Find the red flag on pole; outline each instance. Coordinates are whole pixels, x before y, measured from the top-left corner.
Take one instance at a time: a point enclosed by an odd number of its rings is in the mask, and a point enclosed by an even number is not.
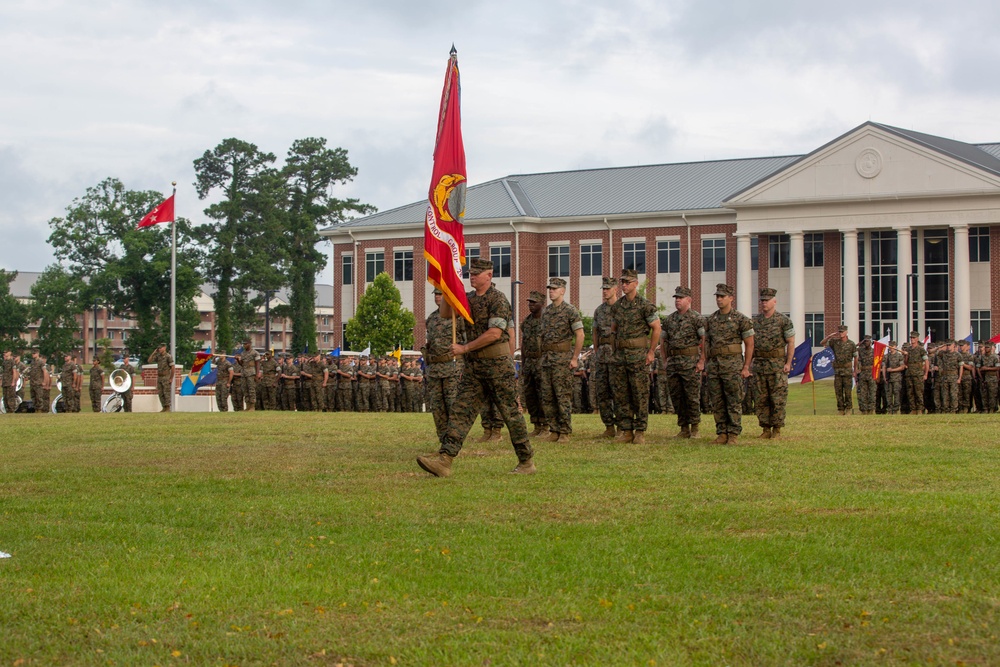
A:
[[[872,376],[877,381],[885,353],[888,348],[889,336],[887,335],[880,339],[874,342],[874,352]]]
[[[443,292],[443,297],[455,311],[472,323],[468,301],[462,279],[462,267],[465,263],[464,232],[462,221],[464,217],[467,181],[464,146],[461,129],[460,100],[460,84],[456,50],[452,47],[445,78],[439,114],[432,175],[429,191],[429,201],[425,221],[424,255],[428,265],[428,281]]]
[[[136,228],[141,228],[151,226],[159,223],[170,222],[174,221],[174,195],[171,196],[156,206],[148,213],[143,218]]]

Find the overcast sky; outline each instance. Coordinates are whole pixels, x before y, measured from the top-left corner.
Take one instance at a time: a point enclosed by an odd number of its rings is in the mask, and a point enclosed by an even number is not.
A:
[[[228,136],[250,141],[282,158],[294,139],[318,135],[347,150],[359,176],[339,192],[386,210],[422,199],[427,193],[437,109],[449,49],[456,44],[462,74],[464,134],[470,182],[474,184],[509,174],[613,166],[806,153],[868,120],[975,143],[1000,141],[1000,40],[996,39],[1000,2],[842,1],[838,2],[669,0],[456,2],[397,0],[359,2],[238,0],[115,1],[4,0],[0,10],[0,268],[38,272],[51,262],[48,220],[105,177],[117,177],[129,188],[168,191],[178,181],[177,213],[198,222],[204,219],[193,186],[193,160]]]

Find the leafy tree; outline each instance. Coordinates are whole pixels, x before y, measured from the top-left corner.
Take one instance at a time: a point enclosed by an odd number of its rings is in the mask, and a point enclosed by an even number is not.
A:
[[[77,317],[87,308],[87,302],[82,298],[87,289],[82,279],[65,270],[60,265],[51,265],[45,269],[29,290],[31,296],[30,315],[31,319],[39,322],[39,351],[60,363],[62,361],[56,355],[69,353],[79,348],[82,341],[75,335],[82,332]]]
[[[592,337],[593,331],[593,316],[582,316],[583,329],[585,334],[584,345],[583,343],[584,349],[589,348],[593,343]]]
[[[317,333],[315,315],[315,277],[326,265],[326,255],[316,247],[321,240],[317,228],[344,221],[347,211],[363,214],[374,212],[374,207],[362,204],[356,199],[339,199],[332,196],[333,185],[348,183],[358,172],[350,163],[344,148],[327,149],[325,138],[306,138],[295,141],[288,153],[282,173],[286,179],[288,191],[288,210],[284,220],[287,230],[285,237],[288,244],[290,296],[292,327],[292,349],[316,351]]]
[[[29,308],[10,293],[10,285],[17,276],[17,272],[10,272],[0,269],[0,353],[9,349],[16,352],[24,348],[24,341],[20,335],[27,331],[29,323]]]
[[[196,176],[195,186],[200,200],[217,191],[221,199],[203,211],[214,222],[200,228],[209,239],[210,251],[205,263],[206,276],[216,289],[213,295],[216,320],[216,345],[232,349],[236,341],[243,338],[247,330],[256,325],[257,309],[264,301],[264,292],[277,289],[285,283],[284,273],[287,268],[287,245],[282,242],[287,204],[283,176],[271,166],[275,159],[274,154],[262,152],[256,145],[230,137],[194,161]]]
[[[87,284],[81,289],[80,300],[84,307],[95,302],[111,307],[115,312],[128,313],[137,320],[137,330],[130,335],[130,349],[142,358],[149,354],[159,341],[169,341],[170,315],[171,226],[167,223],[136,230],[137,222],[164,198],[161,192],[127,190],[119,179],[109,178],[85,191],[84,196],[73,201],[64,217],[50,220],[51,233],[49,241],[57,258],[64,261],[75,278],[87,278]],[[200,290],[200,276],[197,269],[202,260],[189,220],[176,218],[177,237],[176,317],[178,357],[197,348],[192,337],[200,319],[194,300]]]
[[[384,354],[400,345],[406,348],[412,347],[414,338],[415,317],[411,312],[403,308],[399,291],[388,274],[384,272],[378,275],[359,300],[355,316],[348,321],[346,335],[349,340],[354,341],[356,346],[367,347],[370,343],[373,354]]]
[[[101,351],[98,358],[100,359],[101,365],[104,369],[110,371],[114,369],[114,360],[111,348],[113,344],[111,338],[104,338],[97,339],[96,344],[100,347]]]

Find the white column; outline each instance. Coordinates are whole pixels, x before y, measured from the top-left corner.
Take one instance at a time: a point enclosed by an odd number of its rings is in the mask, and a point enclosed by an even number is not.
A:
[[[804,342],[805,320],[804,315],[805,305],[804,234],[800,231],[793,231],[789,233],[790,239],[790,291],[788,304],[791,320],[795,330],[796,344]],[[813,341],[818,345],[819,341]]]
[[[912,293],[907,300],[907,287],[910,282],[909,276],[912,272],[912,254],[911,249],[912,243],[910,227],[896,228],[897,234],[897,291],[898,295],[897,300],[898,325],[896,335],[900,345],[908,338],[909,332],[906,327],[916,328],[916,318],[909,313],[912,306]]]
[[[961,223],[952,226],[954,233],[954,265],[953,269],[954,281],[954,330],[951,337],[956,340],[966,338],[971,330],[971,321],[969,239],[969,232],[967,224]]]
[[[739,232],[735,234],[737,243],[737,263],[736,308],[748,316],[752,313],[754,291],[755,285],[752,284],[751,245],[750,233]]]
[[[844,308],[844,319],[843,324],[848,327],[848,334],[851,339],[857,341],[859,332],[859,282],[858,259],[858,238],[856,229],[842,230],[844,237],[844,290],[843,294]]]

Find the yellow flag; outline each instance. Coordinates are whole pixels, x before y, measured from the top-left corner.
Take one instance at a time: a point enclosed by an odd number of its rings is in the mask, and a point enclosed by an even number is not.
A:
[[[400,347],[394,350],[392,354],[398,362],[401,360],[401,345]]]

